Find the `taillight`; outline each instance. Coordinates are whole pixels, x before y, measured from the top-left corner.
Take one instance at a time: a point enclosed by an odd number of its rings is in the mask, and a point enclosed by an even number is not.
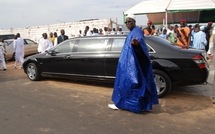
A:
[[[202,69],[203,69],[207,67],[206,61],[205,60],[203,56],[201,55],[197,55],[192,58],[195,63],[197,63],[197,64],[201,70]]]

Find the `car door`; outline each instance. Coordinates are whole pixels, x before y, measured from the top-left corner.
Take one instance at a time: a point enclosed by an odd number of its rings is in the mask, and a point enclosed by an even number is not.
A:
[[[50,50],[49,51],[42,59],[38,59],[42,65],[43,64],[42,68],[43,72],[47,73],[56,74],[72,74],[72,70],[73,68],[71,60],[71,56],[73,47],[75,43],[75,40],[67,40],[62,43],[56,46]]]
[[[125,41],[125,37],[115,37],[117,38],[112,38],[111,40],[111,44],[112,44],[109,51],[107,51],[105,58],[105,74],[107,78],[113,78],[115,77],[118,61],[121,51]]]
[[[31,55],[37,53],[38,44],[32,40],[28,39],[24,39],[25,41],[25,55]]]
[[[108,49],[107,53],[105,57],[105,72],[106,78],[115,78],[116,72],[117,67],[120,54],[125,41],[125,37],[116,37],[111,39],[111,46],[109,50]],[[147,44],[146,44],[148,49],[149,55],[150,53],[150,58],[153,59],[154,57],[154,55],[153,55],[155,52],[153,48]]]
[[[108,38],[100,37],[92,37],[90,38],[80,38],[79,42],[76,48],[76,52],[72,55],[73,70],[75,75],[83,76],[96,77],[104,77],[105,73],[104,70],[104,59],[108,42]]]

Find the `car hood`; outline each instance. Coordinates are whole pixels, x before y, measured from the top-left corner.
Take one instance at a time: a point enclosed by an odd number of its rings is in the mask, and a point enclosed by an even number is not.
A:
[[[26,57],[25,60],[27,60],[31,59],[32,60],[36,58],[38,58],[43,57],[47,54],[45,53],[41,54],[36,54]]]

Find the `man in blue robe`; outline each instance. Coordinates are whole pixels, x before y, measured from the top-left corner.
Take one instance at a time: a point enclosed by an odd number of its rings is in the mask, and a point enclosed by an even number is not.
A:
[[[125,22],[127,27],[130,31],[126,39],[123,47],[121,53],[118,63],[118,65],[116,73],[116,77],[112,96],[112,100],[115,104],[109,104],[108,107],[114,109],[121,109],[126,110],[137,113],[141,113],[143,111],[151,111],[154,104],[158,104],[158,97],[154,80],[154,77],[150,60],[147,47],[145,41],[145,39],[142,30],[136,26],[136,23],[134,15],[128,15]]]

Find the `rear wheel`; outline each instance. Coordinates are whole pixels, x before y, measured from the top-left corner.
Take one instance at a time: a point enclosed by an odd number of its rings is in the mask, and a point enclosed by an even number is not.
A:
[[[164,96],[168,93],[169,93],[172,87],[172,84],[170,79],[168,75],[164,72],[160,70],[153,70],[154,74],[154,79],[156,86],[158,94],[158,98],[159,96],[160,98]]]
[[[41,75],[38,68],[35,63],[29,63],[26,68],[26,72],[29,79],[33,81],[36,81],[41,79]]]

